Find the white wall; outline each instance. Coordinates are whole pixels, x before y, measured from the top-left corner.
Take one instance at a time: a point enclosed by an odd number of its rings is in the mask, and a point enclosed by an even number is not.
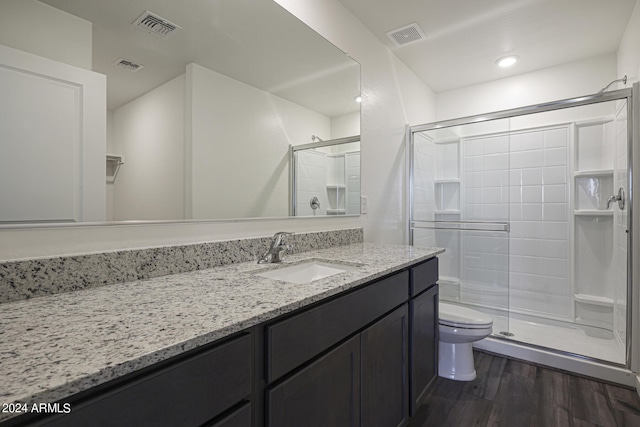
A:
[[[276,0],[283,6],[360,63],[362,76],[361,85],[362,89],[361,122],[362,148],[361,157],[362,195],[368,197],[368,214],[361,217],[365,230],[365,240],[374,242],[405,243],[405,173],[404,128],[406,124],[431,122],[435,119],[434,98],[433,92],[402,63],[340,3],[335,0]]]
[[[640,2],[638,2],[628,23],[624,36],[617,53],[617,68],[619,77],[627,75],[630,82],[638,81],[640,77]]]
[[[330,139],[335,139],[353,136],[360,135],[360,112],[356,112],[330,118],[331,122]]]
[[[616,54],[608,54],[580,61],[573,62],[537,71],[464,88],[438,93],[436,97],[437,113],[437,120],[444,120],[492,112],[595,93],[617,77]]]
[[[115,225],[104,227],[50,228],[22,230],[3,230],[0,242],[0,260],[140,247],[269,235],[278,230],[299,231],[315,231],[364,226],[366,240],[393,243],[404,243],[404,127],[406,123],[424,123],[435,119],[433,92],[413,74],[356,19],[336,0],[278,0],[281,4],[361,64],[363,101],[362,106],[362,123],[363,147],[362,168],[363,194],[369,197],[369,214],[358,218],[288,219],[221,222],[198,222],[187,224],[132,225]]]
[[[627,85],[631,82],[639,81],[640,75],[640,2],[637,3],[626,29],[625,33],[617,54],[617,64],[619,76],[627,75],[630,81]],[[633,258],[635,262],[634,269],[635,275],[633,279],[634,294],[635,296],[632,307],[633,317],[633,324],[630,331],[633,335],[633,352],[632,369],[636,372],[640,371],[640,290],[640,280],[638,272],[638,260],[637,256]],[[634,246],[633,250],[637,253],[638,249],[637,243],[640,239],[639,227],[637,225],[638,220],[637,215],[634,218],[635,223],[633,236]],[[640,205],[639,198],[635,196],[633,206],[634,212],[640,212]],[[638,150],[634,151],[634,169],[640,164]],[[633,118],[637,121],[640,117],[640,112]],[[637,383],[640,386],[640,376],[638,376]]]
[[[1,0],[0,5],[0,44],[18,49],[51,59],[86,69],[92,70],[92,23],[64,12],[35,0]],[[29,22],[29,26],[23,25]]]
[[[113,111],[111,154],[122,155],[125,164],[121,167],[114,183],[109,185],[113,191],[112,220],[151,220],[180,219],[184,218],[184,110],[185,76],[181,75],[138,98]]]
[[[195,64],[188,64],[187,69],[187,124],[192,128],[189,143],[190,159],[186,172],[191,176],[191,209],[189,217],[194,219],[272,217],[288,216],[289,207],[289,145],[307,144],[313,134],[330,134],[330,118]]]

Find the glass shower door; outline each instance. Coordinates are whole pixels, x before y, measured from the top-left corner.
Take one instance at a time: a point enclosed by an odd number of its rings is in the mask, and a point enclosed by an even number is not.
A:
[[[411,230],[412,244],[419,246],[434,246],[446,248],[445,254],[440,255],[440,301],[463,305],[491,315],[494,321],[494,334],[509,335],[509,177],[509,150],[508,119],[489,122],[439,129],[431,129],[413,134],[412,149],[412,195]]]

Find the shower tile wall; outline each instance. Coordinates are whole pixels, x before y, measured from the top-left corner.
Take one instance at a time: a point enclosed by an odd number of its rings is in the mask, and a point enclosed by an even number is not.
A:
[[[497,135],[462,139],[463,152],[462,205],[461,214],[464,221],[474,221],[507,222],[509,218],[509,139],[507,135]],[[462,235],[462,273],[460,289],[460,297],[463,302],[470,302],[498,308],[509,308],[509,239],[507,233],[464,231]]]
[[[544,313],[556,317],[570,317],[572,313],[569,273],[569,201],[568,164],[569,130],[565,127],[480,137],[464,139],[463,218],[467,220],[510,222],[511,228],[509,235],[505,233],[466,233],[463,242],[463,272],[462,299],[482,303],[491,295],[495,306],[508,306],[515,311]]]
[[[297,161],[296,176],[297,188],[296,215],[301,216],[322,215],[326,213],[328,205],[326,186],[326,154],[312,150],[297,151]],[[318,197],[321,207],[314,212],[310,205],[310,200],[314,197]]]
[[[413,202],[413,219],[420,220],[430,221],[434,220],[434,211],[436,210],[435,193],[435,185],[434,166],[435,162],[434,153],[434,145],[431,140],[417,133],[414,143],[414,154],[413,161],[414,175],[413,189],[414,187]],[[431,230],[414,230],[414,242],[415,246],[431,247],[436,244],[435,233]],[[445,258],[450,260],[451,256],[445,252],[440,260],[440,271],[449,271],[449,269],[443,267],[442,262],[446,263]]]

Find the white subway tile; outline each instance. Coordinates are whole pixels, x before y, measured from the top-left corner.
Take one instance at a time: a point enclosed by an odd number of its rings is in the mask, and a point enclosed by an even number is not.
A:
[[[543,172],[542,168],[528,168],[522,170],[522,185],[543,185]]]
[[[557,259],[545,258],[543,265],[543,271],[546,276],[564,278],[568,277],[568,264],[566,259]]]
[[[544,221],[568,221],[568,203],[545,203],[544,206]]]
[[[541,234],[544,239],[559,240],[568,240],[568,222],[556,222],[544,221],[543,224],[543,233]]]
[[[543,179],[545,185],[552,184],[563,184],[567,183],[567,174],[566,167],[545,167],[543,171]]]
[[[565,166],[567,163],[567,149],[563,147],[561,148],[552,148],[544,150],[544,166],[561,166],[559,165]]]
[[[527,221],[543,221],[543,206],[541,203],[533,204],[528,204],[524,203],[526,204],[522,204],[522,220]]]
[[[544,256],[551,258],[558,258],[567,259],[568,255],[568,245],[567,240],[542,240],[543,244]]]
[[[545,148],[560,147],[566,147],[568,140],[568,133],[566,127],[561,129],[557,129],[544,132],[544,144]]]
[[[544,186],[544,203],[567,203],[567,189],[566,185],[562,184],[563,185],[548,185]]]
[[[522,186],[522,203],[540,203],[543,201],[542,194],[542,185],[536,186]]]

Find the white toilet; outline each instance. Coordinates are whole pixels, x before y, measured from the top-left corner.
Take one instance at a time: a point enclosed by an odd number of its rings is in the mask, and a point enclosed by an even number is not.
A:
[[[439,302],[439,376],[457,381],[470,381],[476,379],[476,372],[474,366],[472,343],[488,336],[492,333],[493,320],[489,316],[475,310],[451,304]]]

